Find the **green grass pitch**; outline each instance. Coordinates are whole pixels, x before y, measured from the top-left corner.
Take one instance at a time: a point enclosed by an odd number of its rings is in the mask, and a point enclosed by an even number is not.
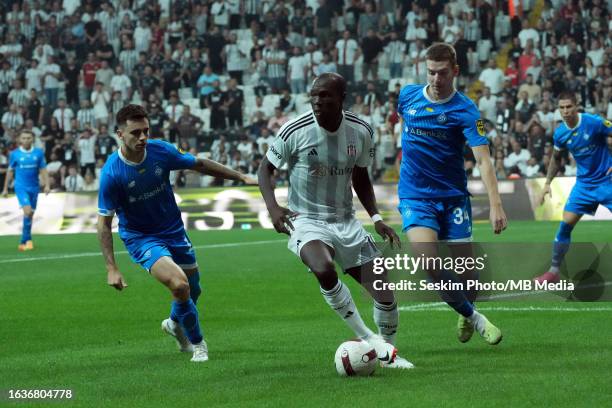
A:
[[[190,232],[201,265],[203,293],[198,306],[212,360],[203,364],[189,363],[190,355],[177,353],[174,342],[160,330],[160,321],[168,315],[170,299],[168,291],[131,261],[117,239],[118,263],[130,286],[122,294],[107,286],[104,266],[94,234],[50,236],[35,236],[36,250],[18,254],[16,236],[0,237],[0,388],[3,394],[0,406],[10,404],[5,397],[7,389],[73,389],[73,401],[56,402],[42,401],[11,404],[15,406],[143,407],[280,406],[346,407],[363,406],[393,407],[450,406],[608,406],[612,365],[612,303],[538,303],[537,306],[570,307],[581,311],[516,311],[492,310],[485,313],[504,330],[504,340],[498,347],[487,346],[477,335],[466,345],[455,340],[455,314],[445,311],[402,311],[398,345],[401,353],[418,366],[414,371],[377,370],[373,377],[342,379],[336,375],[332,358],[339,343],[353,336],[322,300],[315,280],[286,248],[286,238],[268,230],[242,231]],[[549,242],[553,237],[558,223],[536,222],[514,222],[503,235],[494,239],[488,224],[475,224],[475,240]],[[574,241],[607,242],[610,238],[611,222],[582,222],[573,233]],[[372,328],[371,304],[351,281],[350,285],[362,315]],[[485,306],[525,307],[526,303],[489,303]]]

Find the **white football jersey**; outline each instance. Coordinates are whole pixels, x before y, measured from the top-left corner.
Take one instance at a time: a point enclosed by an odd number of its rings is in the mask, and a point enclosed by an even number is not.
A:
[[[301,216],[333,222],[337,222],[353,217],[354,211],[352,200],[352,184],[351,179],[354,166],[369,167],[374,157],[373,130],[368,124],[349,111],[344,111],[342,121],[338,129],[332,133],[319,126],[311,110],[284,124],[280,129],[274,141],[267,152],[267,158],[277,169],[287,163],[290,183],[288,201],[288,207]]]

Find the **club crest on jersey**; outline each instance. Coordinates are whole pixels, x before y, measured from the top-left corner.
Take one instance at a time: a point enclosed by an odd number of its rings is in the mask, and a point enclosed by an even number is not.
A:
[[[478,119],[477,121],[476,119],[476,127],[477,131],[480,136],[484,136],[485,134],[485,127],[484,122],[482,119]]]
[[[415,110],[417,109],[411,109],[407,112],[411,115],[415,115],[417,111]]]
[[[347,147],[347,152],[348,156],[353,157],[355,157],[357,154],[357,150],[355,145],[353,144],[349,144]]]
[[[583,136],[584,140],[588,141],[590,137],[590,135],[585,133]]]
[[[159,177],[163,174],[163,169],[158,166],[156,166],[155,169],[155,175]]]
[[[437,118],[437,120],[439,124],[443,124],[446,123],[447,119],[446,115],[443,113],[441,113]]]
[[[136,181],[134,180],[130,181],[128,184],[128,188],[134,188],[136,184]]]

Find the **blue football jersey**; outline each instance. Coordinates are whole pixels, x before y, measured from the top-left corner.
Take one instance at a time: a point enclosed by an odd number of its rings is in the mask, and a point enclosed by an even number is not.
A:
[[[139,164],[130,162],[124,158],[119,149],[108,158],[102,170],[100,178],[100,187],[98,199],[98,214],[105,216],[110,216],[116,213],[119,219],[119,234],[122,239],[144,234],[171,235],[184,231],[181,214],[176,203],[171,185],[169,181],[169,172],[172,170],[192,168],[197,160],[190,154],[182,152],[169,143],[158,140],[149,140],[146,147],[145,159]]]
[[[426,93],[426,85],[408,85],[401,90],[398,102],[398,112],[403,119],[402,138],[402,157],[398,190],[399,198],[441,198],[467,195],[467,178],[464,168],[463,152],[466,141],[471,147],[489,144],[485,136],[484,124],[480,117],[479,110],[471,100],[459,92],[454,92],[448,99],[433,102]]]
[[[15,189],[39,190],[39,170],[46,168],[46,163],[43,151],[39,148],[32,148],[28,151],[27,151],[20,147],[11,152],[9,160],[9,166],[14,172],[15,181],[14,185]]]
[[[555,149],[559,150],[564,149],[568,149],[574,157],[577,167],[577,181],[581,183],[593,185],[611,181],[611,176],[606,174],[609,168],[612,167],[612,158],[608,149],[606,138],[612,133],[612,123],[598,116],[581,112],[577,126],[570,129],[563,121],[556,129],[553,137]]]

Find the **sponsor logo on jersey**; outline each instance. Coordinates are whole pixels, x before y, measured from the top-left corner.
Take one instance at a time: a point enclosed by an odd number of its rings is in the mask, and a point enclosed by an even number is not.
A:
[[[485,125],[483,120],[482,119],[478,119],[477,121],[476,119],[476,127],[477,131],[480,136],[484,136],[485,134]]]
[[[353,167],[347,167],[343,168],[336,166],[327,166],[321,164],[312,166],[309,172],[311,176],[321,177],[330,176],[343,176],[347,175],[348,176],[352,175]]]
[[[414,128],[410,128],[409,132],[414,135],[427,137],[431,137],[436,138],[442,140],[446,140],[447,136],[445,132],[436,130],[426,129]]]
[[[278,152],[274,146],[270,146],[269,150],[280,160],[282,160],[282,155]]]

